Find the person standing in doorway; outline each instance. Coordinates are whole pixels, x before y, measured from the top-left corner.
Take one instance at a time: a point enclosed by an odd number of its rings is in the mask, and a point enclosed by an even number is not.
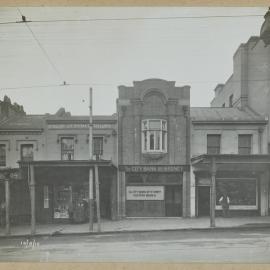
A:
[[[221,204],[223,213],[223,217],[229,217],[229,210],[230,200],[229,196],[225,193],[220,197],[219,202]]]

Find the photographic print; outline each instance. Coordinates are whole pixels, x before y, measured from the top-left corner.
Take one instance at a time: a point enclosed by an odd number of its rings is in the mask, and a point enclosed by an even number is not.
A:
[[[95,262],[184,263],[269,263],[270,229],[269,205],[270,189],[270,135],[269,124],[270,102],[270,11],[267,7],[41,7],[0,7],[0,262]]]

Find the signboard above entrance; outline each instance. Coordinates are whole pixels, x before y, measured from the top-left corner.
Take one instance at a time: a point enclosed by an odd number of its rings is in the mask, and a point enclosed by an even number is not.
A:
[[[129,200],[164,200],[164,186],[127,186],[126,189],[126,199]]]
[[[164,172],[162,173],[168,172],[172,173],[179,172],[188,171],[189,167],[188,165],[149,165],[151,166],[143,165],[120,165],[119,168],[120,171],[131,172],[139,173],[154,172]]]
[[[48,125],[48,129],[89,129],[89,123],[49,123]],[[105,123],[94,123],[93,126],[94,129],[111,129],[115,126],[113,124]]]

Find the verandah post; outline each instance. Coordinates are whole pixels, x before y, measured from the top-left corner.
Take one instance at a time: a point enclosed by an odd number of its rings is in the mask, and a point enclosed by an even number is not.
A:
[[[10,235],[10,183],[8,178],[5,178],[5,209],[6,228],[6,235]]]
[[[210,197],[210,227],[215,227],[215,215],[216,197],[216,161],[214,156],[211,160],[211,180]]]
[[[30,175],[30,179],[29,183],[30,187],[30,193],[31,211],[31,235],[35,235],[36,231],[36,222],[35,207],[36,209],[35,200],[35,182],[34,169],[34,165],[32,164],[29,165]]]

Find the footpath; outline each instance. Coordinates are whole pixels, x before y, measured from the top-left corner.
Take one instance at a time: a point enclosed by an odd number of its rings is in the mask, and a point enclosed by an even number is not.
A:
[[[36,236],[51,235],[94,234],[105,234],[127,232],[139,232],[162,231],[166,231],[173,230],[171,231],[184,230],[207,230],[230,229],[270,228],[270,216],[266,217],[234,217],[228,218],[216,217],[216,228],[210,228],[210,221],[209,217],[195,218],[179,218],[181,217],[173,218],[127,218],[119,221],[101,220],[101,232],[97,232],[97,224],[95,223],[93,232],[89,232],[89,223],[79,224],[43,224],[41,225],[37,224],[36,229]],[[11,226],[11,234],[8,236],[5,235],[5,228],[0,228],[0,237],[29,236],[30,234],[30,225],[22,225],[20,226]]]

